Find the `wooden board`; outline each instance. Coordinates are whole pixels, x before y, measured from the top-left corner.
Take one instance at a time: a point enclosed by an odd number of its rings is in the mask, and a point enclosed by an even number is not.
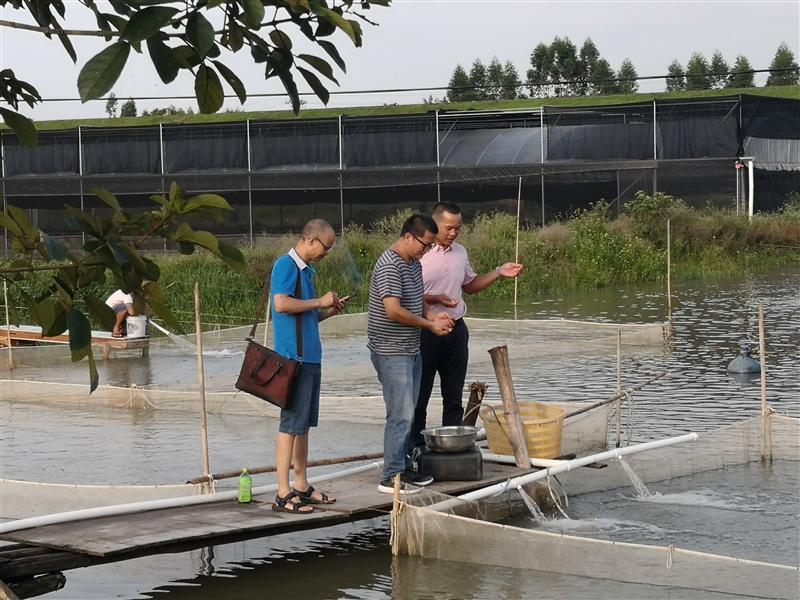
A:
[[[188,548],[309,529],[321,528],[387,514],[391,511],[392,495],[377,492],[377,473],[369,472],[326,482],[318,486],[337,499],[336,505],[317,506],[315,513],[304,515],[273,512],[271,508],[273,497],[258,496],[253,504],[241,505],[234,501],[220,502],[65,523],[14,532],[1,536],[5,540],[123,561],[127,554],[143,555],[169,551],[170,547]],[[483,481],[434,483],[429,489],[455,495],[499,482],[526,472],[511,466],[485,463]]]
[[[44,337],[40,327],[21,325],[23,326],[0,327],[0,346],[8,346],[9,335],[11,339],[11,344],[29,342],[69,344],[69,336],[67,332],[58,336]],[[110,332],[92,331],[92,345],[107,346],[117,349],[137,349],[149,346],[150,336],[135,338],[113,338]]]

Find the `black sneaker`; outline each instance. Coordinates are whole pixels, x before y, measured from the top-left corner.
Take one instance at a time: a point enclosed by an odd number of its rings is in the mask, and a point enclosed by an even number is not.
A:
[[[435,480],[431,475],[426,475],[412,471],[406,471],[404,474],[407,482],[413,485],[420,486],[426,486],[430,484]]]
[[[420,490],[419,484],[411,481],[408,472],[400,473],[400,494],[410,494],[419,492]],[[394,493],[394,476],[390,476],[379,481],[378,487],[378,491],[383,493],[392,494]]]

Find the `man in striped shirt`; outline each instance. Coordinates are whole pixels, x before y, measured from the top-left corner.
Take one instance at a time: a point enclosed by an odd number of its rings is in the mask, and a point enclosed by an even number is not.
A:
[[[417,488],[406,489],[406,484],[425,485],[432,482],[432,477],[419,475],[409,470],[408,456],[411,428],[419,389],[421,369],[420,344],[420,330],[424,329],[439,337],[450,334],[454,321],[444,312],[437,313],[427,308],[423,300],[422,269],[419,260],[434,244],[438,226],[429,215],[415,214],[408,218],[403,225],[400,238],[378,259],[372,274],[369,296],[368,341],[372,361],[382,387],[387,416],[384,434],[384,469],[378,488],[381,492],[392,493],[394,488],[393,478],[397,474],[401,474],[401,493],[412,492]]]

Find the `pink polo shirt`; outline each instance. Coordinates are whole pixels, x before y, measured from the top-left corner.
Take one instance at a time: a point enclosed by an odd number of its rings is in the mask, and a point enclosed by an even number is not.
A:
[[[462,286],[468,284],[475,278],[476,274],[470,265],[466,249],[455,241],[448,249],[437,244],[420,259],[423,272],[424,294],[429,295],[438,295],[442,294],[458,300],[458,304],[454,308],[445,307],[439,304],[432,305],[438,311],[444,310],[454,319],[459,319],[465,316],[467,309],[463,299]]]

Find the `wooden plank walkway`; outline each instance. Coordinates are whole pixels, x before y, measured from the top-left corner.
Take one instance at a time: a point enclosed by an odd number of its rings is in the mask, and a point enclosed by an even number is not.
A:
[[[321,528],[352,521],[388,514],[392,506],[392,495],[377,492],[378,469],[326,482],[318,486],[337,498],[336,504],[317,507],[309,516],[271,511],[272,496],[259,496],[254,503],[245,506],[232,501],[166,509],[52,525],[4,534],[0,539],[95,557],[101,562],[120,560],[156,553],[180,551],[211,545],[302,530]],[[428,487],[435,491],[455,495],[497,483],[527,471],[512,466],[484,463],[484,478],[480,481],[435,483]]]

